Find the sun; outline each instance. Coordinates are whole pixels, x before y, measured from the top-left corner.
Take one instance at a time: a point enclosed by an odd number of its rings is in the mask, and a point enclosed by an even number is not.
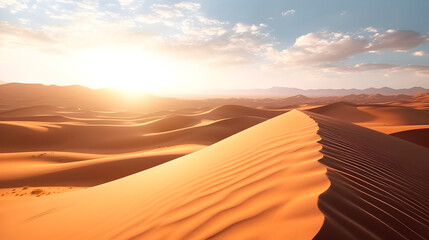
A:
[[[161,91],[168,86],[169,83],[174,80],[174,70],[167,61],[153,54],[144,54],[138,51],[134,51],[121,49],[91,49],[78,53],[75,57],[77,64],[91,86],[92,85],[102,87],[111,87],[133,92],[156,92]]]

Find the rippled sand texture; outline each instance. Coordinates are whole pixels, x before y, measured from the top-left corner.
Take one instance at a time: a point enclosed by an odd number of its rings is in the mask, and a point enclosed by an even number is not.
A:
[[[293,111],[267,121],[197,152],[130,176],[95,187],[84,190],[17,202],[1,201],[0,217],[7,217],[8,221],[0,226],[1,237],[8,239],[53,239],[203,239],[211,238],[246,239],[309,239],[316,235],[323,223],[324,217],[317,205],[318,196],[330,186],[324,166],[317,161],[324,156],[319,152],[322,146],[317,142],[321,139],[317,134],[318,128],[316,123],[306,115],[298,111]]]

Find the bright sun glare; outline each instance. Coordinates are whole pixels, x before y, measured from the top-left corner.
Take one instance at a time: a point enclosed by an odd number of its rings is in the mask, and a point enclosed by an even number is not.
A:
[[[87,50],[76,55],[77,64],[80,66],[81,70],[88,80],[95,85],[118,88],[122,90],[137,92],[161,91],[173,80],[174,74],[170,64],[166,61],[150,54],[145,55],[127,50],[101,49]]]

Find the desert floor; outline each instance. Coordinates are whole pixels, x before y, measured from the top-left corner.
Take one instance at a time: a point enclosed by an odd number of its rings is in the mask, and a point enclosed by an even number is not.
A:
[[[272,108],[231,105],[143,113],[132,111],[98,110],[42,105],[1,109],[0,114],[0,204],[0,239],[266,239],[427,239],[429,235],[429,114],[426,102],[359,104],[340,101],[329,104],[314,103]]]

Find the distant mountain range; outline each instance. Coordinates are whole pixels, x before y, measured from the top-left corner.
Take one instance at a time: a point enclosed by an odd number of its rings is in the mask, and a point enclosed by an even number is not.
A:
[[[95,110],[114,110],[135,111],[143,113],[150,113],[158,111],[168,111],[182,109],[193,109],[197,108],[202,110],[224,105],[238,105],[252,107],[281,108],[293,108],[302,104],[321,105],[342,101],[359,104],[367,104],[400,102],[404,104],[411,103],[415,101],[428,102],[429,90],[417,87],[409,89],[373,88],[363,90],[351,89],[338,89],[304,90],[293,88],[279,88],[229,91],[228,93],[215,95],[207,94],[197,99],[193,96],[184,95],[178,98],[166,97],[143,94],[131,97],[111,89],[92,89],[78,85],[66,86],[45,85],[41,84],[8,83],[0,85],[0,111],[9,109],[33,106],[59,106],[67,108],[77,108]]]
[[[274,87],[266,89],[247,89],[225,90],[219,90],[209,91],[210,95],[220,96],[235,97],[239,96],[242,97],[285,97],[290,96],[301,95],[313,97],[328,96],[339,96],[367,94],[395,95],[403,94],[407,95],[411,95],[419,93],[428,93],[429,89],[427,89],[420,87],[415,87],[407,89],[395,89],[387,87],[379,88],[355,89],[315,89],[305,90],[296,88],[280,87]]]

